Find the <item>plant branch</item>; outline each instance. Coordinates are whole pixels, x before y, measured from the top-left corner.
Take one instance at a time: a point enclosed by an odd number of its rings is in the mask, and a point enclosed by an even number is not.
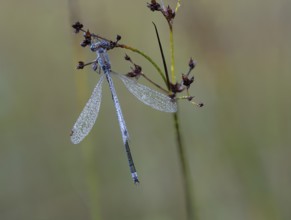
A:
[[[152,22],[154,26],[157,37],[158,42],[162,58],[164,69],[166,77],[167,83],[167,87],[169,91],[170,89],[170,83],[168,71],[166,61],[165,59],[163,50],[159,35],[157,28],[154,22]]]
[[[131,51],[139,54],[149,61],[155,68],[158,72],[159,74],[162,78],[165,83],[167,83],[166,79],[162,71],[156,63],[147,55],[143,52],[135,48],[122,44],[119,44],[115,47],[118,47],[126,49],[131,50]]]
[[[177,112],[173,114],[174,125],[175,127],[177,144],[179,159],[181,167],[182,173],[182,179],[184,188],[185,200],[186,203],[187,219],[190,220],[198,219],[194,217],[194,205],[192,199],[190,173],[187,165],[187,161],[186,157],[180,129],[179,122],[179,117]]]

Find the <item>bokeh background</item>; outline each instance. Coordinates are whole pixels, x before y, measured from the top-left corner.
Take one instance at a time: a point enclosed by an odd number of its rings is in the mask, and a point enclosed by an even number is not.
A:
[[[169,51],[168,28],[164,18],[158,13],[152,13],[146,6],[146,1],[82,0],[52,1],[36,0],[1,0],[0,15],[0,220],[128,219],[158,220],[171,219],[185,219],[186,215],[183,190],[172,119],[171,115],[153,110],[138,101],[128,93],[120,82],[115,81],[120,100],[131,136],[131,148],[142,184],[134,186],[129,173],[116,116],[108,87],[104,84],[102,105],[98,119],[90,135],[79,145],[73,145],[69,138],[70,130],[100,77],[89,69],[78,71],[74,68],[79,60],[88,61],[94,59],[94,54],[80,47],[81,36],[73,34],[71,24],[78,19],[92,31],[112,39],[118,34],[122,36],[122,43],[138,48],[152,57],[158,64],[162,65],[152,22],[157,23],[165,51]],[[200,220],[264,220],[291,219],[291,147],[291,104],[290,93],[291,25],[291,2],[287,0],[269,1],[265,0],[221,1],[208,0],[182,1],[174,25],[176,69],[177,74],[187,71],[188,58],[192,57],[199,62],[194,72],[196,81],[191,90],[197,101],[202,101],[206,104],[204,108],[195,108],[186,101],[181,101],[179,115],[188,163],[191,172],[192,190],[196,213]],[[110,52],[114,70],[124,73],[128,72],[130,66],[123,59],[125,52],[141,65],[146,73],[160,83],[160,78],[151,65],[139,56],[128,51],[117,49]],[[176,1],[164,0],[165,4],[175,5]]]

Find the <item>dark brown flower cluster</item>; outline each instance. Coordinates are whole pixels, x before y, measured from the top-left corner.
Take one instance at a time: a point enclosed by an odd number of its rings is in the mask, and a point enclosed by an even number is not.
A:
[[[175,97],[177,93],[181,93],[182,92],[186,89],[188,95],[188,91],[190,87],[194,81],[194,76],[190,76],[191,71],[194,69],[197,63],[197,62],[190,58],[188,65],[189,69],[187,73],[185,74],[181,73],[182,78],[181,82],[178,82],[174,84],[171,83],[170,86],[170,88],[173,94],[173,97]],[[197,106],[202,107],[205,105],[202,103],[195,103]],[[194,97],[192,96],[187,96],[187,98],[190,102]]]
[[[140,75],[142,75],[142,68],[141,66],[134,63],[130,57],[126,54],[124,58],[125,60],[130,62],[133,66],[131,66],[131,71],[126,74],[129,77],[135,78],[139,78]]]
[[[85,33],[84,31],[83,37],[84,35],[84,39],[82,43],[81,44],[82,47],[87,47],[85,46],[91,45],[91,41],[92,37],[90,32],[88,29]]]
[[[92,36],[93,38],[94,34],[91,34],[89,30],[86,31],[82,28],[84,27],[83,24],[82,24],[78,21],[76,22],[72,25],[72,26],[75,31],[73,32],[77,33],[81,32],[79,31],[83,32],[83,35],[84,39],[81,43],[80,45],[83,47],[85,47],[91,44]]]
[[[76,23],[71,26],[75,29],[75,33],[79,33],[80,29],[81,31],[83,27],[83,23],[82,25],[78,20]]]
[[[85,67],[85,63],[83,61],[79,61],[77,67],[77,69],[83,69]]]
[[[193,82],[194,82],[194,76],[191,77],[189,76],[191,72],[195,67],[196,65],[196,61],[194,61],[191,57],[188,65],[189,67],[189,69],[186,75],[182,73],[182,81],[174,84],[171,83],[170,86],[171,91],[175,94],[184,91],[186,89],[188,90]]]
[[[169,5],[166,7],[162,7],[158,2],[157,4],[156,0],[151,0],[151,3],[147,3],[147,7],[152,11],[157,11],[161,12],[166,19],[169,23],[170,24],[172,24],[173,20],[174,19],[176,14],[175,15],[175,10],[173,10]]]

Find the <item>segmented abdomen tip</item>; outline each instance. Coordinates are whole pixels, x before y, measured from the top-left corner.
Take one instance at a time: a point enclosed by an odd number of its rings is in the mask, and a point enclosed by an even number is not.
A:
[[[139,184],[140,183],[138,179],[138,177],[136,172],[132,173],[132,178],[134,182],[134,184]]]

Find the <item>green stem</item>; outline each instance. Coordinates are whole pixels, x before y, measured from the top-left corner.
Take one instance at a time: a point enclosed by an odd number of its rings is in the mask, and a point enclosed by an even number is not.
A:
[[[194,215],[194,206],[191,195],[191,182],[190,173],[187,165],[187,161],[184,146],[182,140],[181,132],[179,124],[179,120],[178,111],[173,114],[173,117],[175,128],[177,142],[177,146],[179,158],[182,174],[182,180],[184,189],[186,208],[187,216],[187,220],[192,220],[197,219]],[[173,28],[173,27],[172,23],[168,21],[170,32],[169,31],[170,37],[170,42],[171,64],[171,72],[172,84],[176,84],[175,68],[174,49]],[[178,3],[180,3],[179,0]]]
[[[184,189],[186,206],[187,218],[188,220],[192,220],[197,219],[194,215],[194,206],[191,195],[191,182],[189,169],[188,169],[184,146],[182,140],[180,128],[179,123],[179,119],[178,114],[177,112],[173,114],[173,116],[176,134],[178,152],[180,164],[181,164],[182,178]]]
[[[173,67],[175,67],[174,52],[174,47],[173,32],[173,27],[169,22],[170,32],[170,43],[171,59],[171,71],[172,83],[175,84],[176,82],[175,68]]]

